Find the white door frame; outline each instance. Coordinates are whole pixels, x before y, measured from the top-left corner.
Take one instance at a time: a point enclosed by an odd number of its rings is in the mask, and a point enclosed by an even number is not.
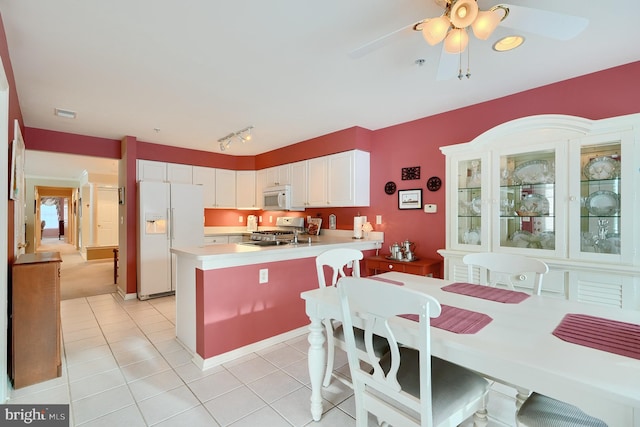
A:
[[[0,141],[4,145],[0,151],[0,167],[2,171],[0,181],[0,213],[0,229],[4,230],[8,233],[8,218],[6,213],[8,210],[8,189],[9,185],[8,178],[9,174],[8,167],[8,145],[9,137],[8,132],[9,110],[9,87],[6,76],[4,66],[0,57]],[[8,283],[8,270],[7,265],[4,261],[8,259],[8,242],[5,241],[0,247],[0,258],[4,262],[0,262],[0,336],[8,337],[8,303],[7,299]],[[0,403],[4,403],[9,399],[10,380],[7,374],[7,339],[0,339]]]

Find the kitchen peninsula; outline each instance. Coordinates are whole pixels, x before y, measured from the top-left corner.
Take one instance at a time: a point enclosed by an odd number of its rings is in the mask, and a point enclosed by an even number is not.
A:
[[[309,320],[299,293],[318,287],[315,263],[315,257],[326,250],[341,247],[348,247],[363,251],[366,255],[374,255],[383,243],[383,233],[373,232],[365,239],[352,239],[352,232],[341,230],[327,230],[325,234],[311,237],[311,244],[307,235],[300,236],[299,243],[264,247],[240,243],[171,249],[177,260],[176,313],[176,337],[193,354],[193,362],[202,369],[210,368],[242,355],[294,336],[305,334]]]

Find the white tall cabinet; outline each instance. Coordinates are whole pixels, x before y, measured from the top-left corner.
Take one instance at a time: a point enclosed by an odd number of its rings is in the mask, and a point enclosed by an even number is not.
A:
[[[440,148],[446,157],[447,173],[446,248],[438,252],[445,258],[445,278],[465,282],[468,268],[461,261],[466,253],[485,251],[517,253],[541,259],[551,267],[543,282],[543,293],[573,300],[640,310],[640,217],[637,213],[640,208],[638,185],[640,181],[640,162],[638,145],[640,140],[640,114],[594,121],[573,116],[547,115],[527,117],[502,124],[484,133],[470,142]],[[522,289],[531,288],[531,278],[519,277]]]

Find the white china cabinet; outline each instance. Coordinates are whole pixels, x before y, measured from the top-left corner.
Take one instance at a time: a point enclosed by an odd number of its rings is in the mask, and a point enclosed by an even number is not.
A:
[[[543,292],[569,299],[636,309],[640,309],[640,224],[639,208],[640,160],[638,148],[640,137],[640,114],[594,121],[577,117],[557,115],[542,115],[519,119],[499,125],[467,143],[441,147],[447,161],[447,225],[446,248],[438,252],[445,258],[445,278],[464,282],[467,278],[467,268],[461,261],[466,253],[484,251],[517,253],[542,259],[551,267],[543,282]],[[517,277],[522,288],[532,288],[531,277]]]

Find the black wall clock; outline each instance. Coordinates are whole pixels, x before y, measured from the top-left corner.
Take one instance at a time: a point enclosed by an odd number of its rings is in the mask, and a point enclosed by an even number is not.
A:
[[[440,178],[435,176],[428,178],[426,186],[428,190],[432,191],[436,191],[440,189],[442,183]]]
[[[384,190],[386,194],[391,195],[395,193],[396,189],[396,185],[394,182],[390,181],[386,183],[385,186]]]

